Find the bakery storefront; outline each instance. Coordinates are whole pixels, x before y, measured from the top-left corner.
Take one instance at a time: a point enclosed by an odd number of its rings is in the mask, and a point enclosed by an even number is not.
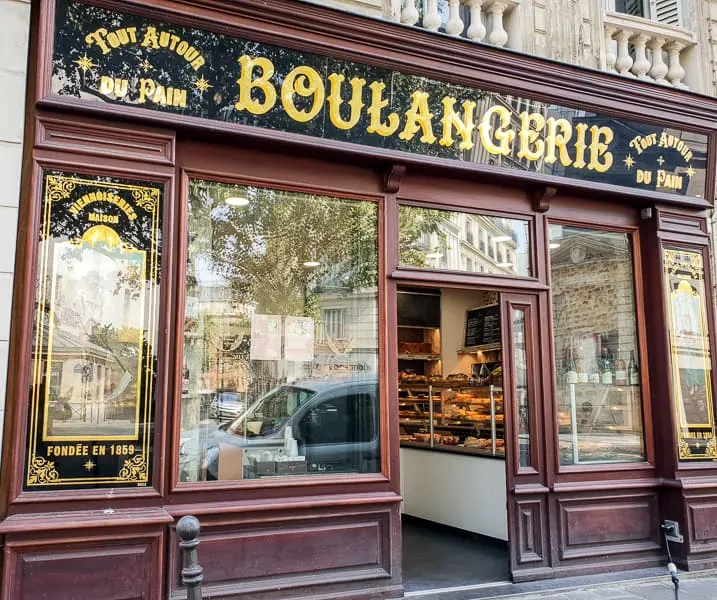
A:
[[[268,8],[264,2],[42,0],[34,17],[26,144],[2,472],[3,599],[74,598],[182,598],[176,520],[189,513],[199,517],[205,594],[215,598],[400,598],[404,594],[662,565],[661,521],[676,520],[682,540],[671,548],[681,568],[697,569],[717,566],[717,450],[710,345],[714,332],[706,215],[714,193],[715,100],[456,40],[289,0]]]

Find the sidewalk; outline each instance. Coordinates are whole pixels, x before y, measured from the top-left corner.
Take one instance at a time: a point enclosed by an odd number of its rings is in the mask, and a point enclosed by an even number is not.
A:
[[[674,586],[670,580],[669,575],[665,573],[664,577],[638,581],[630,581],[612,585],[607,584],[569,589],[538,592],[520,595],[504,596],[492,596],[492,598],[510,598],[510,600],[675,600]],[[707,573],[680,573],[679,600],[717,600],[717,573],[711,571]]]

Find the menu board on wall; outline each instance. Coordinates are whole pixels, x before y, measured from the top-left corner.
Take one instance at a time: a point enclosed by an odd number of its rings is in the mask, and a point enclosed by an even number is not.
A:
[[[489,306],[468,310],[466,314],[466,321],[464,347],[495,346],[501,344],[501,335],[500,308],[498,304]]]
[[[664,250],[664,265],[666,277],[673,387],[673,398],[675,410],[680,460],[717,459],[717,438],[715,430],[711,367],[710,343],[706,315],[703,256],[700,252],[671,248]]]
[[[24,488],[30,490],[60,487],[143,486],[150,483],[160,266],[161,208],[163,189],[159,184],[48,171],[44,172],[39,244],[35,323],[33,335],[32,366]]]

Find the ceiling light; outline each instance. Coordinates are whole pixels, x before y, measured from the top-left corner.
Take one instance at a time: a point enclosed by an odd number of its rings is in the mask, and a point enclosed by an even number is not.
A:
[[[226,198],[225,199],[225,203],[231,206],[237,207],[241,207],[249,205],[249,199],[244,196],[231,196]]]
[[[493,238],[493,241],[497,243],[504,242],[512,240],[512,236],[503,235],[505,236],[498,236]]]
[[[304,268],[305,267],[310,268],[314,268],[320,266],[320,262],[319,262],[315,260],[308,260],[303,263]]]
[[[560,247],[560,244],[556,242],[551,242],[549,245],[549,249],[556,249]]]

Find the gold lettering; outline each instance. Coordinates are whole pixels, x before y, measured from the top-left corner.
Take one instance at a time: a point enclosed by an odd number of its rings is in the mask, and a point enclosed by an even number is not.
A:
[[[398,115],[393,112],[388,115],[388,123],[382,122],[382,110],[389,105],[389,101],[383,98],[383,92],[386,86],[382,81],[374,81],[369,86],[372,92],[371,104],[366,111],[370,117],[370,122],[367,128],[367,133],[375,133],[384,137],[392,135],[398,128],[400,124],[400,119]]]
[[[196,59],[192,60],[191,65],[195,70],[196,71],[197,71],[205,64],[205,60],[203,56],[199,55]]]
[[[399,138],[408,141],[412,139],[419,130],[422,130],[422,135],[420,141],[427,144],[432,144],[437,140],[432,129],[432,119],[433,115],[430,111],[428,105],[429,93],[421,91],[414,91],[412,95],[412,104],[406,114],[406,123],[403,131],[399,134]]]
[[[363,89],[366,83],[365,79],[355,77],[350,80],[351,88],[351,98],[348,103],[350,108],[350,115],[348,121],[342,118],[340,112],[340,108],[343,103],[341,92],[345,76],[341,74],[333,73],[328,76],[330,83],[330,92],[328,97],[329,111],[329,116],[332,124],[339,129],[346,130],[353,128],[359,121],[364,103],[362,99]]]
[[[108,54],[111,49],[105,42],[104,38],[107,34],[107,30],[104,28],[99,28],[86,36],[85,40],[88,45],[97,44],[100,48],[103,54]]]
[[[577,169],[581,169],[585,167],[587,163],[585,162],[586,140],[587,124],[583,123],[578,123],[575,127],[576,135],[576,140],[575,144],[576,156],[572,166]]]
[[[540,133],[545,128],[545,117],[539,113],[529,113],[525,111],[520,114],[521,122],[521,128],[519,134],[519,150],[517,154],[518,158],[525,158],[530,161],[536,161],[540,159],[544,153],[545,149],[545,142],[539,139]],[[530,148],[534,143],[534,149]]]
[[[240,111],[245,110],[256,115],[262,115],[269,111],[276,103],[277,96],[275,87],[270,81],[274,73],[274,65],[269,59],[262,57],[254,58],[244,55],[238,61],[241,66],[241,73],[237,82],[239,86],[239,93],[235,108]],[[264,94],[264,101],[260,102],[252,98],[252,91],[255,87]],[[254,68],[261,68],[262,76],[254,78]]]
[[[158,50],[159,46],[156,29],[154,26],[148,26],[145,32],[144,38],[142,44],[143,47],[150,47]]]
[[[591,133],[590,154],[590,161],[588,165],[588,169],[603,173],[609,170],[613,163],[613,157],[612,153],[608,151],[609,145],[614,140],[614,135],[612,129],[606,126],[600,127],[593,125],[590,129]],[[599,160],[602,155],[604,158],[604,163]],[[605,141],[600,141],[602,137]]]
[[[638,169],[636,173],[636,183],[641,184],[650,185],[652,178],[652,171],[646,170]]]
[[[182,40],[183,41],[180,41],[176,49],[177,54],[181,56],[185,56],[188,49],[189,49],[189,45],[186,41]]]
[[[497,104],[485,112],[478,127],[482,146],[491,154],[508,155],[511,151],[511,147],[515,137],[515,131],[508,129],[504,129],[510,126],[511,115],[510,111],[506,108]],[[499,125],[495,130],[495,134],[491,137],[492,127],[492,119],[495,114],[499,120]],[[493,140],[493,136],[497,142],[497,145]]]
[[[114,81],[111,77],[102,75],[100,81],[99,92],[104,95],[111,95],[114,90]]]
[[[140,81],[139,97],[138,102],[141,103],[145,103],[147,98],[152,98],[156,90],[156,85],[152,79],[147,79],[141,78]]]
[[[451,96],[447,96],[442,99],[443,109],[443,115],[442,120],[443,132],[439,144],[448,147],[453,145],[454,141],[452,134],[455,127],[457,133],[461,138],[459,145],[459,149],[466,150],[473,148],[472,133],[475,128],[474,115],[476,104],[474,101],[464,101],[462,105],[463,109],[463,118],[455,111],[454,107],[457,100]]]
[[[325,91],[323,82],[319,73],[313,68],[306,66],[298,66],[288,73],[282,85],[281,92],[281,100],[286,113],[294,120],[300,122],[307,122],[314,118],[321,111],[325,97]],[[294,94],[304,97],[313,96],[313,103],[310,109],[306,110],[298,109],[294,103]]]
[[[185,108],[187,104],[187,89],[173,89],[173,95],[172,106],[178,107]]]
[[[546,138],[545,163],[549,165],[556,163],[556,148],[559,148],[560,160],[562,165],[567,167],[572,164],[567,145],[572,136],[572,126],[569,121],[563,118],[556,119],[552,117],[547,119],[547,129]],[[559,128],[562,133],[557,134]]]

